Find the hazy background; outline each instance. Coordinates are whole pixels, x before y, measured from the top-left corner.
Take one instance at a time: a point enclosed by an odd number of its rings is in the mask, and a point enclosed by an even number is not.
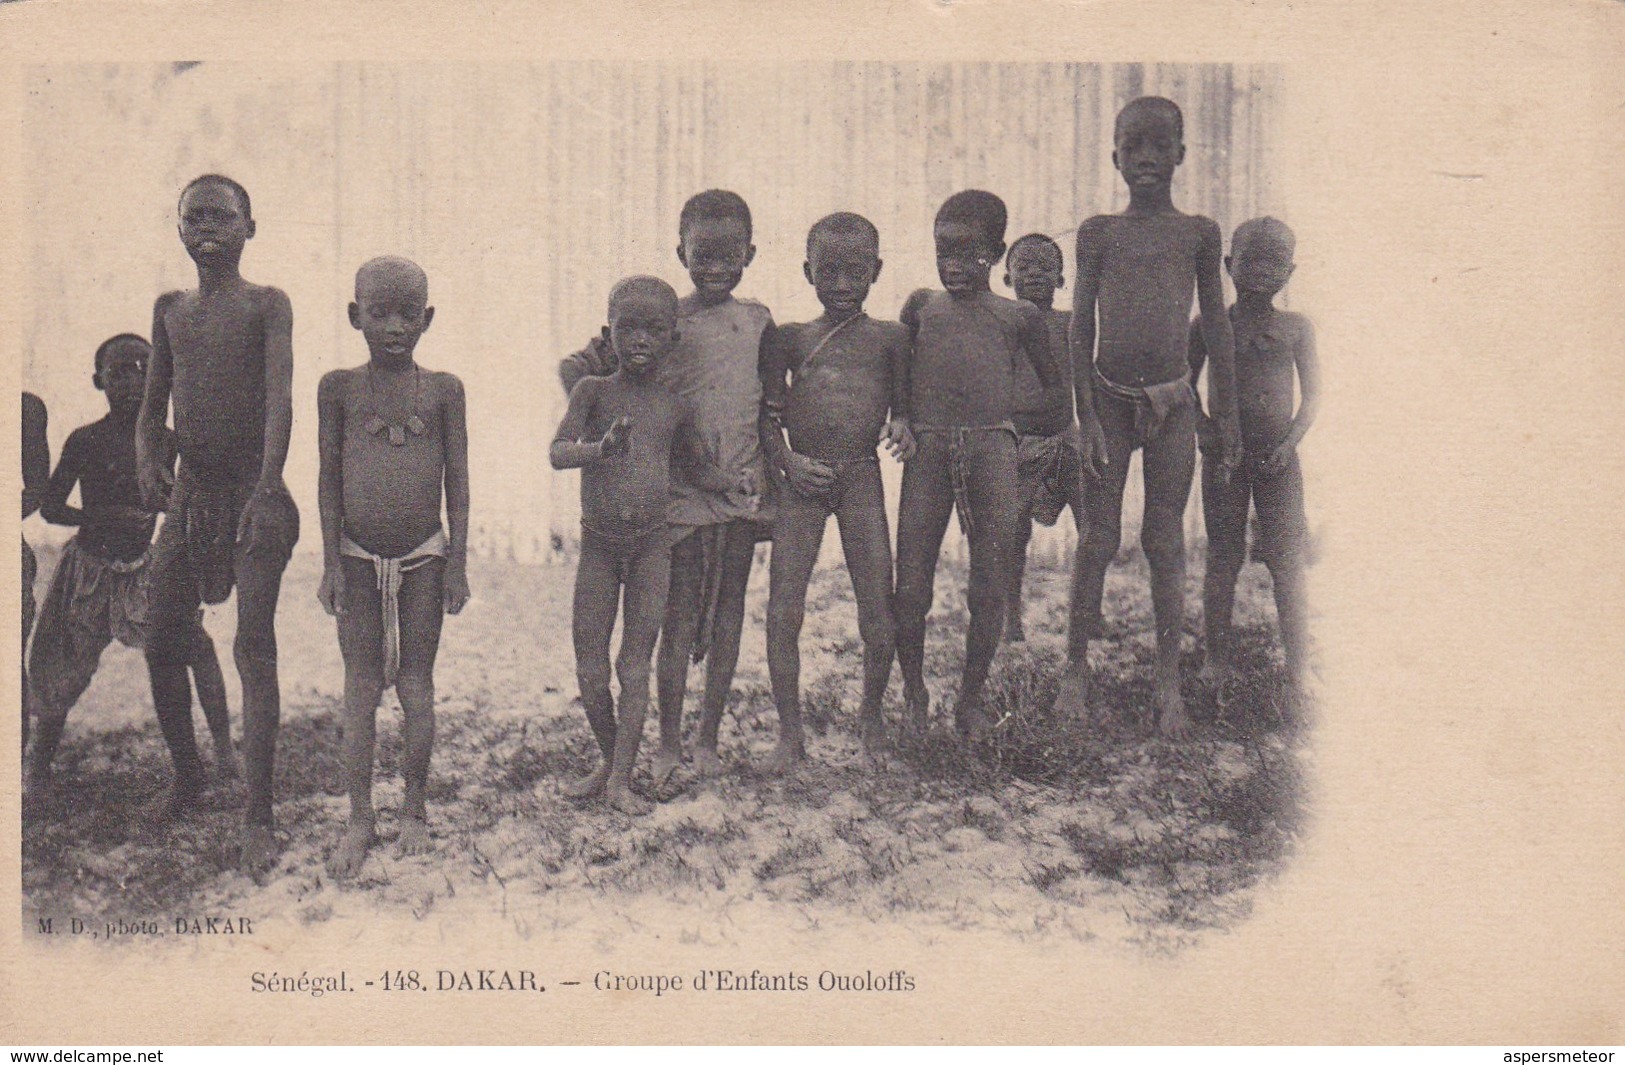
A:
[[[988,187],[1010,206],[1010,238],[1037,229],[1061,242],[1072,279],[1072,234],[1082,218],[1123,207],[1126,192],[1110,165],[1112,118],[1123,102],[1148,92],[1172,97],[1185,110],[1188,156],[1175,182],[1176,204],[1217,218],[1227,236],[1247,216],[1287,212],[1270,180],[1279,92],[1276,67],[1145,64],[816,64],[170,64],[46,66],[30,72],[26,113],[31,227],[22,235],[34,287],[24,298],[23,384],[48,402],[54,458],[69,430],[106,412],[90,380],[95,345],[118,331],[150,332],[153,297],[196,280],[174,232],[177,191],[196,174],[220,170],[247,186],[260,231],[243,256],[245,277],[284,288],[294,304],[295,420],[286,478],[307,519],[303,550],[316,550],[315,384],[326,369],[363,363],[366,347],[344,317],[356,266],[378,253],[407,254],[426,268],[438,317],[417,351],[422,364],[462,375],[469,397],[475,551],[545,562],[575,535],[577,474],[553,474],[545,454],[565,401],[553,367],[603,323],[605,294],[617,277],[644,271],[685,283],[674,253],[678,209],[689,194],[714,185],[738,190],[753,208],[758,256],[737,292],[766,302],[779,321],[807,320],[821,311],[801,274],[807,225],[833,209],[859,210],[880,227],[885,270],[868,303],[870,314],[892,318],[911,289],[936,283],[929,233],[936,206],[958,188]],[[1061,552],[1072,538],[1063,526],[1042,548]],[[1131,535],[1139,514],[1134,486],[1124,512]],[[1188,526],[1201,527],[1194,492]],[[898,475],[888,467],[892,506]]]

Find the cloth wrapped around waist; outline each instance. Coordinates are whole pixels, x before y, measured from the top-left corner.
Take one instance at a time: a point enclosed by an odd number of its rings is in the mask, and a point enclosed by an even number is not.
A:
[[[970,440],[981,434],[994,433],[1008,434],[1011,440],[1019,443],[1019,436],[1012,421],[1006,421],[997,424],[972,426],[943,426],[927,424],[912,426],[912,433],[919,439],[933,437],[946,438],[949,453],[951,482],[955,503],[955,509],[961,533],[968,539],[974,534],[975,526],[970,505],[969,483],[970,457],[966,450]]]
[[[422,567],[434,559],[446,557],[450,545],[443,529],[439,529],[415,549],[398,558],[386,558],[370,553],[346,536],[341,535],[340,556],[367,560],[373,564],[380,594],[383,629],[384,681],[386,690],[394,685],[399,672],[400,654],[399,593],[403,575]]]
[[[1188,377],[1182,376],[1171,381],[1144,387],[1125,386],[1109,380],[1096,368],[1093,372],[1094,383],[1105,394],[1134,405],[1134,431],[1141,441],[1157,437],[1170,414],[1198,401]]]

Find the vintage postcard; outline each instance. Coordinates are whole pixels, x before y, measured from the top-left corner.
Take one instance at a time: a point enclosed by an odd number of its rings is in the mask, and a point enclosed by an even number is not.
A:
[[[1017,3],[1013,2],[451,6],[6,5],[6,354],[19,379],[22,513],[19,770],[2,774],[0,1031],[8,1043],[751,1042],[1618,1043],[1625,1022],[1618,491],[1617,247],[1621,13],[1616,5]]]

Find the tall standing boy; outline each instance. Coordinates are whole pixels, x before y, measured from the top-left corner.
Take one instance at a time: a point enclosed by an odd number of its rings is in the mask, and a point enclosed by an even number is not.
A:
[[[202,769],[192,728],[187,670],[189,633],[200,602],[220,603],[237,589],[238,623],[233,652],[242,685],[247,802],[240,860],[245,871],[263,871],[275,859],[272,806],[273,761],[280,711],[274,619],[281,578],[299,533],[299,514],[282,478],[292,422],[292,310],[287,296],[277,288],[249,283],[238,272],[244,245],[257,231],[248,194],[239,183],[213,173],[192,180],[178,199],[179,236],[198,273],[197,289],[165,293],[154,303],[153,354],[135,440],[144,505],[169,512],[151,554],[151,621],[147,657],[157,715],[176,770],[173,788],[157,812],[167,820],[191,809],[202,787]],[[179,469],[172,479],[164,462],[163,433],[172,395]]]
[[[1077,280],[1071,334],[1083,458],[1093,477],[1087,497],[1088,530],[1074,564],[1068,664],[1056,706],[1079,715],[1087,708],[1087,642],[1102,633],[1101,604],[1105,574],[1120,544],[1122,499],[1131,451],[1143,448],[1145,502],[1141,540],[1150,568],[1157,641],[1155,703],[1161,733],[1169,739],[1185,738],[1190,728],[1180,690],[1184,560],[1183,518],[1194,470],[1197,402],[1190,384],[1187,337],[1193,288],[1200,307],[1200,327],[1211,356],[1210,401],[1220,440],[1220,466],[1232,466],[1236,447],[1232,334],[1225,314],[1221,276],[1222,237],[1215,221],[1179,212],[1171,202],[1171,182],[1184,154],[1182,112],[1168,99],[1144,96],[1126,105],[1115,119],[1113,163],[1129,186],[1130,203],[1121,215],[1091,217],[1078,229]]]
[[[678,258],[688,273],[694,289],[679,300],[679,341],[659,372],[660,382],[695,405],[696,428],[733,486],[722,492],[678,479],[673,481],[671,581],[657,657],[660,746],[652,762],[657,790],[665,791],[682,758],[681,715],[690,660],[709,656],[695,765],[703,775],[719,773],[718,733],[737,662],[745,610],[745,596],[756,544],[771,537],[772,502],[763,497],[766,481],[759,437],[761,355],[773,332],[772,314],[761,303],[732,296],[754,254],[750,208],[736,192],[712,189],[691,197],[680,210]],[[567,392],[584,376],[611,374],[616,366],[611,344],[598,343],[564,361],[559,370]]]
[[[1234,282],[1238,298],[1228,313],[1235,333],[1235,381],[1242,449],[1240,464],[1226,483],[1205,454],[1210,444],[1204,439],[1203,505],[1208,541],[1204,589],[1204,679],[1222,695],[1233,668],[1232,616],[1235,587],[1245,557],[1249,504],[1256,507],[1262,539],[1258,553],[1269,568],[1292,697],[1301,696],[1307,661],[1307,601],[1304,575],[1307,534],[1302,475],[1296,449],[1315,419],[1320,399],[1320,373],[1312,324],[1304,315],[1275,309],[1273,301],[1294,271],[1295,236],[1286,224],[1269,216],[1246,221],[1236,229],[1225,265]],[[1190,359],[1193,384],[1200,374],[1208,353],[1200,329],[1191,329]],[[1294,414],[1294,377],[1302,400]]]
[[[354,874],[377,839],[372,790],[377,708],[384,689],[395,686],[403,711],[405,789],[397,845],[403,855],[428,852],[426,789],[435,726],[433,669],[445,613],[459,614],[469,597],[466,567],[469,509],[466,408],[462,382],[450,373],[425,370],[414,360],[416,345],[434,319],[425,271],[409,259],[382,256],[358,269],[348,320],[364,336],[370,357],[366,366],[325,374],[318,388],[320,467],[318,486],[325,568],[317,596],[329,614],[336,616],[345,672],[344,765],[351,805],[350,823],[329,865],[335,876]],[[442,497],[451,534],[442,524]]]
[[[46,785],[69,712],[91,682],[103,651],[115,639],[135,649],[145,647],[149,612],[149,550],[157,520],[141,503],[135,452],[135,430],[152,349],[142,337],[121,333],[96,348],[93,382],[106,396],[109,412],[104,418],[75,430],[66,441],[57,466],[39,500],[40,513],[49,522],[79,529],[62,550],[40,617],[29,661],[36,724],[27,782],[31,789]],[[190,631],[188,664],[214,745],[218,773],[227,780],[238,776],[231,738],[224,681],[214,647],[196,611]],[[175,464],[173,434],[165,428],[160,447],[169,469]],[[77,484],[81,505],[72,507],[67,500]]]
[[[882,741],[881,707],[895,652],[892,557],[876,444],[885,442],[897,458],[907,460],[915,449],[906,418],[909,337],[903,325],[869,319],[862,306],[881,268],[876,227],[860,214],[836,213],[819,220],[809,231],[804,273],[825,310],[818,320],[780,327],[764,361],[762,442],[769,461],[782,471],[788,484],[774,524],[767,629],[769,671],[780,722],[780,738],[770,769],[782,773],[806,758],[799,699],[799,643],[808,586],[830,514],[836,517],[856,601],[864,659],[860,726],[864,745],[873,751]]]
[[[1019,506],[1011,561],[1005,634],[1008,642],[1024,641],[1022,588],[1033,521],[1051,527],[1064,509],[1070,508],[1080,540],[1085,529],[1082,477],[1073,425],[1073,366],[1067,350],[1070,313],[1053,308],[1056,291],[1064,286],[1063,257],[1059,245],[1047,235],[1032,232],[1012,242],[1006,258],[1005,285],[1013,290],[1017,298],[1033,304],[1043,312],[1055,361],[1063,376],[1064,391],[1045,390],[1029,362],[1018,362],[1014,422],[1018,435]]]
[[[913,340],[907,412],[918,449],[904,471],[899,513],[896,607],[899,662],[903,676],[905,702],[912,724],[923,726],[930,702],[923,675],[925,624],[932,603],[936,565],[949,518],[956,509],[969,543],[970,563],[966,652],[954,725],[963,736],[978,736],[991,724],[982,706],[983,687],[1003,629],[1010,558],[1016,539],[1018,459],[1014,413],[1016,368],[1023,359],[1032,365],[1044,390],[1058,392],[1063,380],[1053,359],[1044,314],[1031,303],[996,296],[989,288],[990,267],[1003,257],[1007,212],[1002,200],[987,191],[968,190],[951,195],[938,211],[934,228],[937,266],[944,291],[919,290],[909,297],[900,315]]]

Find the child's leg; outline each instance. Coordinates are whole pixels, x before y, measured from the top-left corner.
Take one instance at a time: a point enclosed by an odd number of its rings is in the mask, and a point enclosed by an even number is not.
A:
[[[1018,443],[1018,474],[1015,524],[1011,527],[1015,538],[1011,545],[1008,590],[1005,609],[1006,618],[1005,639],[1012,643],[1025,641],[1022,594],[1028,549],[1031,541],[1034,505],[1037,495],[1042,489],[1043,463],[1036,460],[1031,451],[1035,443],[1043,438],[1028,436],[1021,439],[1029,451],[1026,455]]]
[[[62,557],[40,613],[30,661],[36,720],[27,776],[31,788],[48,783],[52,763],[65,728],[66,718],[95,675],[101,654],[112,639],[105,599],[83,598],[76,614],[75,603],[81,565],[95,564],[82,561],[77,547],[71,540]]]
[[[781,503],[776,514],[770,566],[770,587],[766,631],[767,656],[773,694],[779,719],[779,742],[770,764],[771,771],[785,771],[806,757],[799,699],[800,643],[808,584],[815,567],[828,518],[828,510],[821,502],[804,498],[791,489]]]
[[[706,681],[702,704],[699,739],[695,754],[697,768],[706,773],[720,772],[721,764],[717,754],[719,729],[737,664],[744,620],[747,586],[755,555],[757,523],[746,519],[735,519],[726,526],[724,546],[717,564],[721,565],[719,594],[706,663]]]
[[[400,659],[395,688],[403,710],[404,756],[403,764],[404,792],[398,846],[403,854],[425,853],[430,847],[426,817],[426,790],[435,728],[433,671],[444,619],[444,558],[434,558],[403,573],[398,594]]]
[[[345,577],[344,611],[336,617],[339,644],[345,668],[345,695],[342,745],[344,773],[351,811],[346,831],[328,864],[333,876],[349,876],[358,871],[375,840],[376,815],[371,795],[375,760],[376,711],[383,691],[384,671],[382,602],[373,565],[368,560],[344,557],[339,560]]]
[[[564,793],[573,798],[585,798],[601,791],[609,774],[614,754],[616,731],[615,711],[610,686],[610,646],[620,594],[620,565],[612,552],[589,534],[583,536],[576,577],[572,615],[572,632],[579,692],[586,716],[601,754],[600,765],[587,775],[564,786]]]
[[[187,665],[191,655],[192,630],[200,604],[198,585],[185,540],[187,490],[184,481],[176,485],[171,501],[170,516],[164,523],[151,550],[148,575],[149,603],[146,655],[152,696],[160,727],[174,763],[175,780],[170,795],[153,811],[164,820],[186,812],[202,789],[204,772],[196,744],[191,711],[192,694]]]
[[[35,618],[36,605],[34,587],[37,576],[37,560],[33,551],[26,541],[22,541],[21,554],[21,581],[22,603],[20,659],[21,663],[22,747],[25,752],[29,742],[30,720],[33,713],[33,697],[27,665],[27,654],[28,642]]]
[[[1069,715],[1083,715],[1088,709],[1088,675],[1087,652],[1089,641],[1103,634],[1102,603],[1105,575],[1120,546],[1122,502],[1130,458],[1135,446],[1132,405],[1115,398],[1097,393],[1095,408],[1106,442],[1106,465],[1099,475],[1089,480],[1084,491],[1085,501],[1081,520],[1085,525],[1074,556],[1069,612],[1068,663],[1056,701],[1056,709]]]
[[[1153,604],[1157,634],[1158,660],[1154,681],[1161,733],[1171,739],[1184,738],[1189,726],[1180,692],[1180,658],[1183,636],[1185,558],[1182,520],[1188,503],[1195,462],[1195,402],[1170,411],[1156,436],[1146,442],[1143,453],[1145,477],[1145,503],[1141,541],[1150,566]]]
[[[1204,683],[1222,685],[1232,667],[1232,622],[1234,591],[1245,558],[1248,509],[1251,494],[1246,470],[1240,471],[1227,484],[1220,478],[1217,457],[1204,454],[1202,461],[1202,499],[1207,542],[1203,591],[1204,663],[1202,672]]]
[[[247,793],[244,834],[240,862],[244,871],[257,872],[268,868],[275,857],[272,804],[275,746],[280,720],[280,704],[275,617],[282,576],[299,534],[299,517],[291,496],[256,494],[244,506],[254,510],[248,537],[237,545],[234,557],[234,579],[237,594],[238,626],[234,643],[234,657],[243,688],[244,756]]]
[[[660,724],[660,745],[654,757],[652,768],[656,789],[664,788],[682,760],[681,735],[681,717],[691,653],[704,610],[704,529],[691,529],[671,550],[668,597],[658,646],[657,681]]]
[[[1016,444],[1014,434],[1001,431],[981,431],[967,436],[964,454],[971,519],[969,588],[967,598],[970,617],[966,636],[966,652],[956,724],[964,733],[980,733],[988,723],[982,708],[983,688],[1003,630],[1012,549],[1017,537],[1014,528],[1018,514]]]
[[[669,591],[671,553],[661,541],[653,545],[631,560],[626,571],[622,603],[623,634],[615,666],[620,685],[620,700],[616,716],[613,753],[605,793],[609,804],[627,814],[647,814],[651,806],[632,792],[630,786],[645,723],[649,699],[650,665],[664,614],[666,599]]]
[[[1308,540],[1301,468],[1298,457],[1294,452],[1284,470],[1260,479],[1254,493],[1259,520],[1265,538],[1266,561],[1270,571],[1289,680],[1296,689],[1303,684],[1308,662],[1308,610],[1304,552]]]
[[[214,745],[216,770],[221,779],[235,780],[240,778],[241,773],[231,735],[227,697],[224,679],[213,642],[204,628],[201,617],[197,617],[192,636],[191,672],[193,685]]]
[[[934,578],[941,545],[954,506],[949,433],[923,432],[918,435],[918,451],[905,466],[900,501],[894,609],[898,663],[903,677],[905,706],[911,727],[924,727],[929,704],[923,673],[925,626],[934,595]]]
[[[866,464],[854,469],[836,514],[846,565],[854,587],[860,636],[864,645],[864,673],[860,720],[861,735],[866,748],[876,750],[883,741],[881,708],[896,651],[896,632],[893,612],[892,557],[879,464]]]

